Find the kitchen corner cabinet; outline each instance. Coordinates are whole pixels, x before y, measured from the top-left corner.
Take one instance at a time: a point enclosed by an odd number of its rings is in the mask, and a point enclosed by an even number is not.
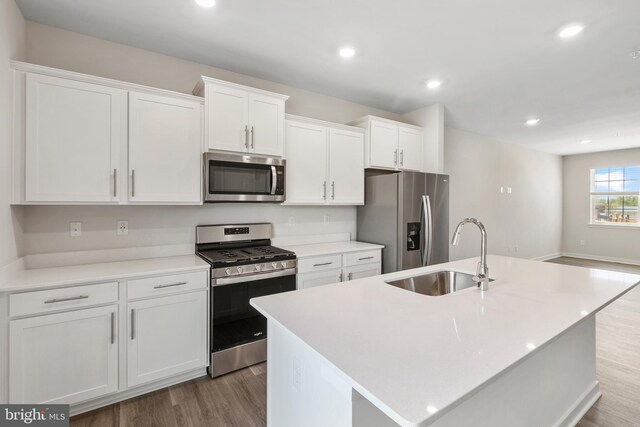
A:
[[[117,186],[120,169],[120,149],[124,139],[122,115],[124,111],[123,100],[126,93],[121,89],[44,75],[26,74],[25,127],[26,161],[25,201],[30,202],[117,202],[119,198]]]
[[[129,92],[129,148],[128,152],[129,174],[129,202],[183,203],[199,203],[201,198],[201,127],[202,107],[200,102],[137,92]]]
[[[284,148],[284,136],[285,104],[288,96],[265,91],[220,80],[203,77],[194,90],[194,95],[205,96],[205,132],[208,149],[282,157]]]
[[[118,340],[117,327],[118,309],[117,304],[103,307],[92,308],[15,320],[10,322],[10,403],[71,404],[102,396],[116,391],[118,387]]]
[[[365,135],[364,162],[365,168],[377,168],[397,170],[421,171],[423,167],[424,139],[424,131],[420,127],[390,120],[371,116],[367,116],[349,124],[360,127],[365,128]]]
[[[364,203],[364,170],[363,157],[364,143],[362,131],[357,128],[334,124],[295,116],[287,115],[286,126],[286,144],[285,157],[287,162],[286,191],[286,204],[300,204],[357,205]]]
[[[127,204],[143,203],[166,204],[201,204],[201,161],[203,149],[202,99],[189,95],[13,61],[14,78],[13,204]]]

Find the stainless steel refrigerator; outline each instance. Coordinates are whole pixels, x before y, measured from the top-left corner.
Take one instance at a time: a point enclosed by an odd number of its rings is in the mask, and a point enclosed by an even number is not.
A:
[[[365,181],[365,205],[358,207],[357,218],[357,240],[384,245],[382,265],[383,274],[428,265],[449,262],[449,177],[445,175],[410,172],[384,173],[368,172]]]

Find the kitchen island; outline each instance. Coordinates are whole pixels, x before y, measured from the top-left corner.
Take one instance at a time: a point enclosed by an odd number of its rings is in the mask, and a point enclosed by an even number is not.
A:
[[[251,304],[268,318],[268,426],[463,426],[555,426],[574,425],[600,396],[595,367],[595,313],[637,285],[640,276],[617,272],[589,269],[490,255],[488,263],[493,281],[486,293],[473,288],[438,297],[425,296],[388,285],[386,281],[444,269],[473,273],[478,262],[475,258],[310,289],[253,299]]]

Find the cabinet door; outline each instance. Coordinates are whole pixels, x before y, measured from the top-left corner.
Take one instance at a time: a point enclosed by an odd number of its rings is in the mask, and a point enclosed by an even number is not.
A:
[[[109,306],[22,319],[10,321],[10,403],[33,403],[72,404],[101,396],[116,391],[118,387],[117,305]]]
[[[128,383],[129,387],[160,379],[194,369],[207,367],[207,291],[199,291],[179,295],[149,299],[128,304],[128,357]]]
[[[409,170],[420,171],[422,167],[422,155],[423,135],[422,131],[410,128],[399,126],[399,168],[403,170]]]
[[[329,141],[329,160],[330,202],[337,204],[364,204],[364,136],[360,133],[331,129]]]
[[[370,123],[369,133],[370,143],[370,157],[369,162],[372,167],[378,167],[396,169],[398,162],[398,126],[390,123],[376,121],[372,120]]]
[[[120,145],[123,140],[122,120],[124,92],[114,88],[35,74],[26,74],[26,182],[25,197],[27,202],[113,202],[119,199],[117,188],[120,177],[119,164]]]
[[[326,178],[327,168],[327,131],[326,127],[305,123],[286,121],[286,203],[311,204],[324,204],[329,191]]]
[[[338,269],[330,270],[318,272],[298,274],[297,279],[297,289],[302,289],[331,284],[343,281],[342,270]]]
[[[199,203],[201,198],[201,104],[195,101],[131,92],[129,96],[129,165],[131,178],[129,200],[133,202],[180,203]]]
[[[344,268],[344,276],[345,280],[352,280],[381,275],[381,267],[380,263],[370,263],[372,264],[367,264],[355,266],[347,267]]]
[[[240,152],[245,152],[249,151],[248,106],[248,93],[242,90],[211,84],[207,84],[205,91],[205,101],[207,105],[207,118],[208,148],[212,150],[220,150]]]
[[[283,156],[284,137],[284,100],[257,94],[249,94],[249,113],[250,135],[250,151],[258,154],[278,156]]]

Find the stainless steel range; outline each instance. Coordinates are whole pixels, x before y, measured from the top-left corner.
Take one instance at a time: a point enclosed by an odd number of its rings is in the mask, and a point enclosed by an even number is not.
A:
[[[211,357],[209,375],[215,377],[266,360],[267,320],[248,304],[251,298],[295,290],[297,261],[295,253],[271,246],[272,228],[270,223],[258,224],[222,225],[197,226],[196,231],[196,253],[211,265],[210,337]]]

